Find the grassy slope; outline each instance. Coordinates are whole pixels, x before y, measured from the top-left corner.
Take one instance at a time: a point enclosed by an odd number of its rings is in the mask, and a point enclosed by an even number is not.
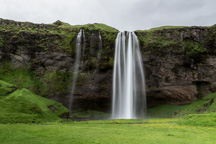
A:
[[[26,89],[18,89],[6,96],[0,96],[0,123],[15,123],[19,122],[23,123],[32,122],[49,121],[62,120],[58,117],[64,114],[68,113],[68,110],[61,104],[52,100],[49,100],[39,96]],[[3,81],[0,81],[0,85],[4,85],[13,86]]]
[[[196,114],[207,113],[216,112],[216,93],[212,93],[199,100],[188,105],[162,105],[152,108],[148,109],[148,115],[151,117],[182,117],[189,114]]]
[[[1,144],[36,144],[50,144],[54,143],[63,144],[70,144],[68,143],[79,144],[93,143],[102,144],[132,144],[139,144],[143,143],[148,144],[168,144],[173,143],[177,144],[206,143],[215,143],[216,139],[215,134],[216,130],[215,127],[205,127],[183,126],[175,124],[172,120],[157,120],[144,120],[143,123],[138,124],[135,120],[132,124],[119,124],[114,121],[96,121],[87,123],[85,122],[67,123],[63,124],[59,123],[52,123],[45,125],[14,124],[8,125],[0,125],[0,138]],[[127,123],[127,120],[122,121]],[[131,120],[128,121],[131,122]],[[100,123],[103,122],[103,124]]]
[[[161,118],[166,118],[171,117],[180,110],[184,108],[182,107],[186,107],[185,106],[177,105],[161,105],[151,108],[147,109],[147,113],[148,117]]]
[[[178,124],[182,125],[197,126],[211,127],[214,126],[215,128],[216,124],[216,114],[214,113],[209,113],[207,114],[192,114],[184,116],[181,120],[181,121],[178,122]]]

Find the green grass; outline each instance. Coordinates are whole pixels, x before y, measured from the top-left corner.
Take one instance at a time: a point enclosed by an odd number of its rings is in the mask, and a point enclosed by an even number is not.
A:
[[[143,143],[148,144],[196,144],[200,143],[207,144],[215,143],[216,139],[215,135],[216,131],[216,127],[203,127],[189,126],[179,125],[174,122],[177,120],[167,119],[152,119],[150,120],[143,120],[142,119],[143,123],[137,123],[137,120],[133,120],[134,122],[132,123],[126,123],[128,121],[131,122],[132,120],[117,120],[96,121],[87,123],[85,122],[78,122],[56,123],[48,123],[44,125],[20,124],[0,124],[0,138],[1,144],[55,144],[109,144],[139,144]],[[116,121],[121,121],[126,122],[124,123],[116,123]]]

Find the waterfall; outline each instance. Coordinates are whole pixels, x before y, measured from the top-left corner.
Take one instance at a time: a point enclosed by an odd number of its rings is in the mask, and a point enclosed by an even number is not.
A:
[[[145,81],[144,72],[141,54],[140,52],[139,43],[138,39],[134,32],[128,32],[126,36],[124,32],[120,32],[117,36],[115,50],[114,64],[113,75],[113,82],[112,105],[112,118],[115,119],[131,119],[142,118],[145,116],[146,112],[146,102]]]
[[[82,58],[84,59],[85,49],[85,31],[83,30],[82,32],[84,45],[83,46]]]
[[[85,32],[83,28],[82,33],[81,41],[83,41],[83,44],[81,58],[81,66],[83,70],[84,67],[84,62],[85,48]]]
[[[99,47],[97,57],[97,69],[96,67],[97,71],[98,71],[100,59],[101,59],[101,54],[103,46],[102,45],[102,38],[99,30]]]
[[[82,48],[82,36],[84,39],[84,34],[83,36],[84,30],[81,29],[77,36],[76,43],[76,53],[74,66],[73,77],[72,85],[71,90],[69,102],[69,109],[71,113],[72,104],[73,96],[76,86],[77,79],[80,65],[81,54]],[[83,49],[83,53],[84,55],[84,51]]]

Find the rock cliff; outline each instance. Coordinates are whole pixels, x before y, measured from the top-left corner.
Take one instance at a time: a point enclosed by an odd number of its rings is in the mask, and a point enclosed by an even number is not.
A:
[[[154,105],[158,103],[185,104],[190,103],[196,100],[197,98],[202,97],[210,93],[215,92],[215,84],[216,62],[215,64],[216,56],[216,50],[215,52],[216,44],[216,26],[210,27],[163,27],[151,30],[145,31],[138,31],[136,32],[140,40],[141,49],[143,54],[144,61],[146,73],[147,96],[149,101],[148,105]]]
[[[118,30],[102,24],[91,24],[74,26],[58,21],[52,24],[35,24],[27,22],[17,22],[9,20],[0,19],[0,79],[31,90],[39,95],[60,101],[66,106],[68,105],[71,83],[75,58],[75,50],[76,36],[80,28],[85,29],[85,53],[82,61],[81,70],[78,77],[77,86],[74,96],[73,108],[80,109],[88,109],[106,111],[110,111],[112,84],[112,74],[115,40]],[[149,106],[153,106],[164,103],[173,104],[185,104],[190,103],[205,95],[216,91],[216,25],[209,27],[164,27],[143,31],[137,31],[135,32],[139,39],[145,68],[147,92],[147,102]],[[96,60],[99,50],[99,32],[101,33],[103,44],[100,61]]]

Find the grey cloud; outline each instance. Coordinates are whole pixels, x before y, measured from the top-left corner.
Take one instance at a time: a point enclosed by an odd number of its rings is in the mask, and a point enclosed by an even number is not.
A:
[[[216,0],[147,0],[102,0],[63,0],[59,1],[55,0],[6,0],[0,0],[0,17],[10,19],[21,21],[29,21],[37,23],[51,23],[59,19],[65,22],[67,22],[73,25],[79,24],[94,23],[104,23],[114,27],[120,30],[128,30],[147,29],[158,26],[167,25],[212,25],[216,23],[215,18],[216,10],[215,8],[216,4]]]

